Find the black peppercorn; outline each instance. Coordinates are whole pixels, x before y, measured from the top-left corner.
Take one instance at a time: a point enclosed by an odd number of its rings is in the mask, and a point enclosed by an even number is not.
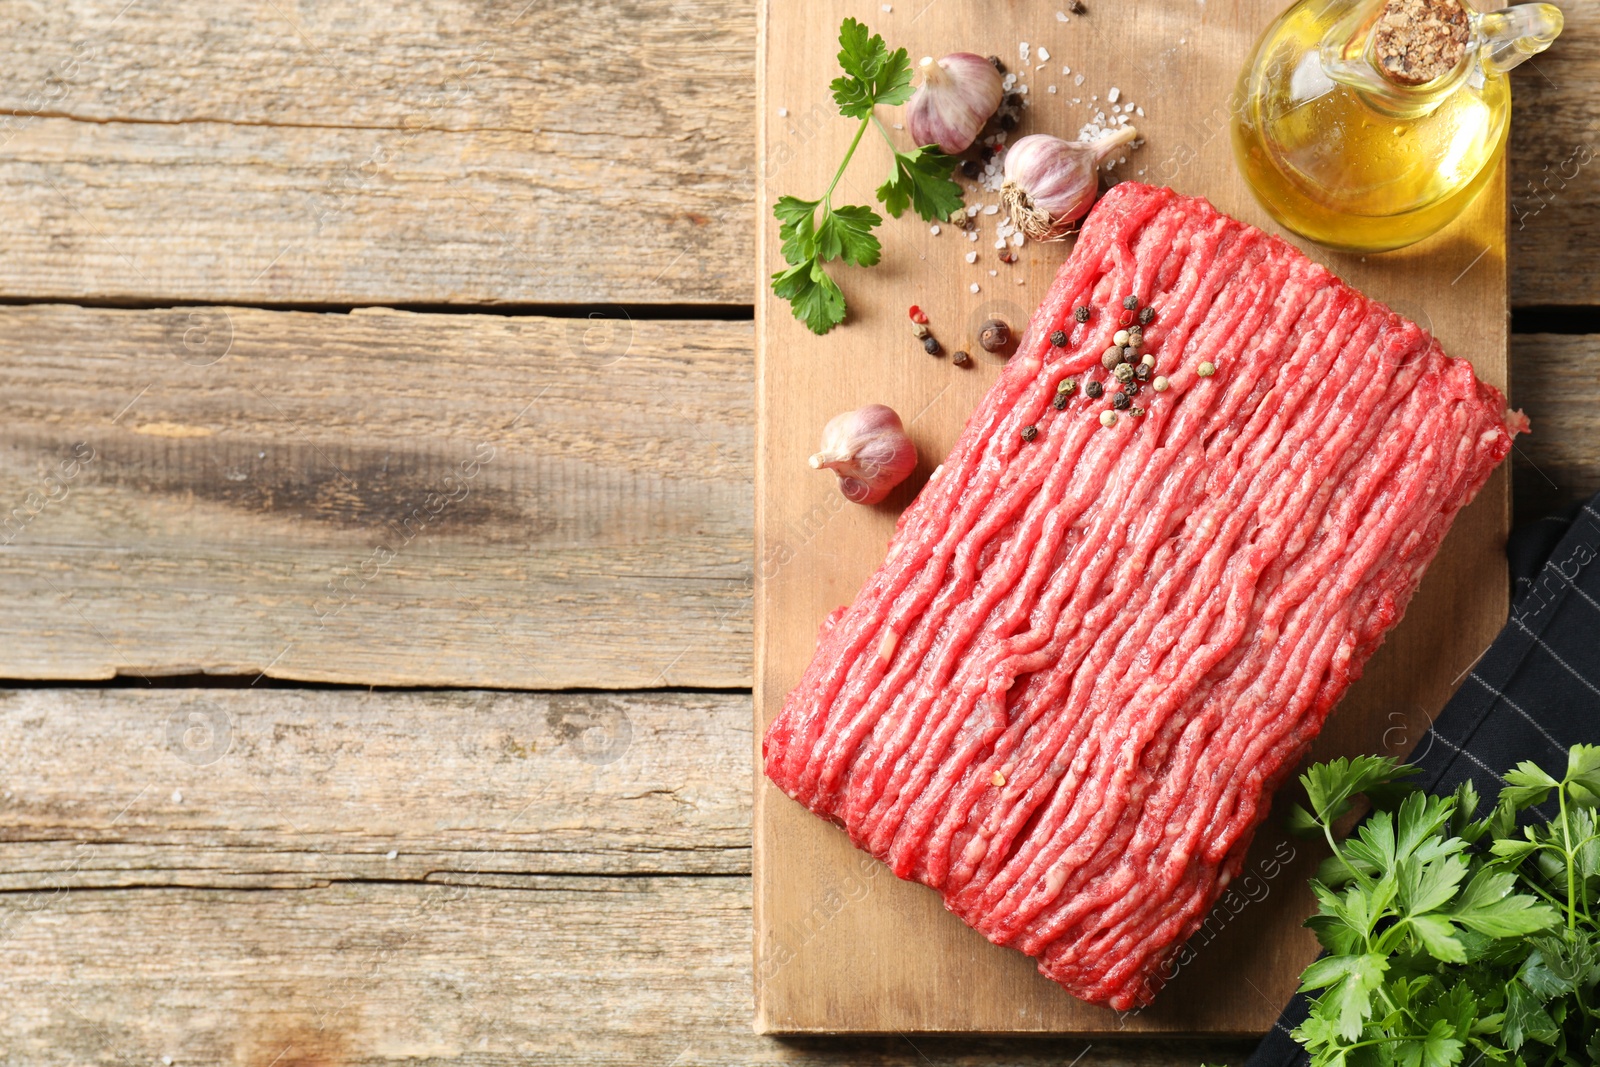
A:
[[[961,165],[962,174],[969,179],[976,179],[982,174],[982,169],[980,165],[976,160],[969,159],[964,161]]]
[[[1053,398],[1051,402],[1053,407],[1057,410],[1064,410],[1070,398],[1070,394],[1063,392],[1058,392]]]
[[[1050,343],[1056,347],[1063,347],[1067,344],[1068,336],[1063,330],[1057,329],[1050,334]]]
[[[1092,399],[1097,399],[1103,394],[1103,385],[1097,380],[1091,380],[1085,384],[1085,394]]]
[[[1139,301],[1136,295],[1131,294],[1123,300],[1123,307],[1129,311],[1137,309],[1139,305]]]
[[[1026,442],[1030,442],[1034,440],[1037,435],[1037,428],[1033,425],[1028,425],[1021,430],[1021,437]]]
[[[1077,322],[1084,323],[1088,321],[1090,317],[1090,308],[1086,306],[1078,306],[1074,312],[1074,317]]]
[[[958,350],[952,354],[952,362],[957,366],[967,366],[970,362],[970,356],[968,352],[964,350]]]
[[[1132,362],[1138,354],[1136,347],[1129,345],[1121,348],[1121,356],[1124,362]]]
[[[1143,381],[1149,378],[1151,373],[1151,367],[1142,363],[1135,367],[1134,373],[1137,380]]]
[[[1014,130],[1017,124],[1017,119],[1011,114],[1001,115],[999,122],[1001,129],[1008,132]]]
[[[1069,8],[1070,12],[1075,15],[1083,15],[1087,13],[1087,8],[1081,0],[1071,0]]]
[[[992,55],[987,59],[1001,75],[1006,73],[1006,67],[1003,61],[997,55]]]
[[[1153,308],[1147,306],[1140,311],[1138,317],[1139,324],[1148,324],[1153,318],[1155,313]]]
[[[923,340],[924,350],[930,355],[937,356],[942,353],[942,347],[937,339],[933,336],[929,336]]]
[[[1131,401],[1127,393],[1123,392],[1119,392],[1113,395],[1112,402],[1113,409],[1122,410],[1126,409],[1131,405]]]

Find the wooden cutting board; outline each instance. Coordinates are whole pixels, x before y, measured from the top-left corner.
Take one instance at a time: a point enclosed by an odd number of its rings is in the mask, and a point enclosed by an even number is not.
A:
[[[1113,88],[1146,113],[1135,121],[1149,142],[1115,173],[1205,197],[1237,218],[1271,228],[1232,165],[1227,124],[1234,81],[1257,35],[1281,9],[1277,0],[1172,0],[1150,5],[1087,0],[1088,14],[1059,22],[1056,3],[897,0],[890,5],[791,0],[763,4],[758,65],[758,442],[756,520],[755,944],[756,1028],[763,1032],[962,1031],[1254,1033],[1267,1030],[1317,948],[1301,922],[1313,907],[1305,883],[1321,853],[1310,844],[1285,840],[1275,817],[1262,827],[1243,876],[1191,944],[1193,956],[1149,1010],[1127,1016],[1081,1003],[1035,972],[1033,960],[989,942],[946,912],[933,890],[898,880],[833,827],[789,800],[761,775],[761,734],[808,662],[822,617],[849,600],[882,559],[896,517],[947,451],[1001,366],[976,345],[977,324],[994,315],[1022,328],[1070,247],[1027,244],[1014,267],[998,262],[989,215],[975,244],[950,225],[937,235],[910,214],[883,225],[884,259],[876,268],[837,270],[851,309],[847,323],[821,339],[804,330],[765,282],[782,265],[770,206],[778,195],[820,196],[854,132],[855,123],[837,116],[829,96],[839,22],[851,14],[917,58],[959,50],[1000,55],[1011,70],[1025,70],[1030,106],[1018,131],[1073,136]],[[1408,612],[1329,723],[1314,755],[1409,751],[1507,616],[1507,580],[1502,548],[1510,511],[1505,467],[1462,513]],[[1356,286],[1418,322],[1502,390],[1506,382],[1505,182],[1502,172],[1463,219],[1421,246],[1365,259],[1300,245]],[[887,403],[908,422],[922,461],[915,476],[882,506],[867,509],[842,501],[831,474],[805,465],[828,417],[869,402]],[[868,135],[834,202],[869,204],[889,165],[888,148]],[[925,354],[910,331],[907,307],[923,306],[946,350],[969,349],[975,364],[965,370]],[[900,109],[882,109],[885,123],[901,122]],[[967,202],[997,203],[991,192]]]

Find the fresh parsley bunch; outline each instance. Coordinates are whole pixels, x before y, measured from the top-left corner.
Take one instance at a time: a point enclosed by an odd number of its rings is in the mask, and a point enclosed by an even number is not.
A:
[[[1301,989],[1315,995],[1308,1020],[1294,1032],[1316,1065],[1447,1067],[1458,1064],[1589,1065],[1600,1063],[1600,838],[1594,809],[1600,804],[1600,747],[1578,746],[1570,750],[1567,771],[1559,781],[1529,761],[1508,773],[1497,803],[1487,817],[1476,819],[1479,799],[1468,782],[1449,797],[1425,796],[1403,781],[1414,770],[1386,758],[1362,757],[1313,766],[1302,778],[1311,807],[1291,810],[1291,827],[1324,835],[1332,851],[1312,884],[1320,907],[1308,923],[1328,953],[1304,972]],[[1349,839],[1339,840],[1333,825],[1350,812],[1357,794],[1366,794],[1374,810]],[[1555,818],[1519,828],[1519,816],[1548,802],[1556,794]]]
[[[796,315],[816,334],[825,334],[845,318],[844,292],[823,267],[834,259],[867,268],[879,262],[882,246],[872,231],[884,221],[870,206],[834,206],[831,197],[870,124],[877,127],[894,154],[894,171],[875,193],[890,215],[897,218],[911,205],[924,220],[944,220],[963,205],[961,187],[950,178],[956,160],[934,146],[919,147],[909,153],[899,151],[874,113],[877,105],[899,105],[910,99],[912,71],[905,48],[890,51],[883,39],[854,18],[846,18],[840,28],[838,61],[844,73],[830,84],[841,115],[859,120],[859,127],[825,194],[815,201],[784,195],[773,206],[779,223],[783,257],[790,267],[773,275],[773,292],[790,302]]]

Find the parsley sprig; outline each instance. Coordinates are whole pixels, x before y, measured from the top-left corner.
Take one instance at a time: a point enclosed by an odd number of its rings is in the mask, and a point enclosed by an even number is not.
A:
[[[882,38],[853,18],[846,18],[840,27],[838,62],[844,73],[830,84],[841,115],[860,120],[857,132],[824,195],[815,201],[784,195],[774,204],[784,259],[789,266],[771,277],[775,294],[791,303],[795,316],[816,334],[825,334],[846,317],[845,295],[823,265],[837,260],[868,268],[881,259],[881,244],[872,231],[884,220],[871,206],[833,206],[833,195],[870,124],[881,133],[893,153],[893,172],[875,194],[891,216],[899,218],[909,205],[926,221],[944,220],[963,205],[961,187],[950,178],[956,160],[933,145],[900,152],[875,113],[876,106],[904,104],[911,96],[911,68],[905,48],[890,51]]]
[[[1600,747],[1578,746],[1570,750],[1566,774],[1559,780],[1529,761],[1508,772],[1497,803],[1485,818],[1476,818],[1479,800],[1469,781],[1449,797],[1423,795],[1404,781],[1413,770],[1386,758],[1362,757],[1313,766],[1302,778],[1310,804],[1291,811],[1290,827],[1323,836],[1332,850],[1312,884],[1319,910],[1308,922],[1327,952],[1304,972],[1301,989],[1315,994],[1308,1020],[1294,1032],[1316,1065],[1446,1067],[1459,1064],[1590,1065],[1600,1062],[1600,903]],[[1340,840],[1334,828],[1364,793],[1374,810],[1351,838]],[[1557,800],[1553,819],[1534,810],[1547,806],[1553,792]]]

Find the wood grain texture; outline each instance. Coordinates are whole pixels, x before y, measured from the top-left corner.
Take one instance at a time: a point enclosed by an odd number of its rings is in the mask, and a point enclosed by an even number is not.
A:
[[[1545,515],[1557,513],[1600,492],[1600,335],[1527,334],[1513,336],[1512,384],[1514,401],[1529,415],[1534,432],[1519,441],[1513,457],[1517,521],[1531,522]]]
[[[356,880],[421,881],[435,875],[494,874],[749,874],[749,696],[658,692],[547,694],[465,691],[114,688],[0,691],[0,820],[0,891],[147,886],[289,888]]]
[[[749,303],[751,18],[748,8],[731,0],[682,0],[642,6],[625,0],[489,3],[474,0],[386,5],[255,0],[192,12],[163,5],[7,0],[0,17],[12,29],[0,50],[10,74],[0,92],[0,161],[0,237],[8,251],[0,270],[0,292],[32,298],[318,303]]]
[[[31,298],[320,303],[678,302],[748,304],[753,297],[749,208],[755,171],[774,179],[809,142],[812,103],[826,104],[820,92],[793,102],[794,134],[756,151],[752,140],[754,8],[737,0],[674,0],[645,8],[620,0],[498,5],[459,0],[438,4],[285,3],[263,0],[194,12],[160,5],[6,0],[0,14],[14,30],[0,48],[10,74],[0,92],[0,185],[9,209],[0,214],[0,292]],[[1552,50],[1518,71],[1511,153],[1513,298],[1518,305],[1600,302],[1589,252],[1600,234],[1594,117],[1584,89],[1600,78],[1600,0],[1576,0],[1563,6],[1568,28]]]
[[[999,369],[975,344],[978,324],[996,314],[1021,330],[1067,252],[1062,246],[1027,245],[1014,268],[996,260],[993,216],[980,215],[981,240],[903,220],[885,227],[884,262],[872,269],[838,272],[852,312],[842,330],[818,340],[793,319],[787,305],[763,293],[757,305],[756,713],[759,736],[812,657],[818,625],[878,567],[897,516],[952,443]],[[755,847],[757,1026],[773,1032],[864,1030],[1247,1033],[1267,1030],[1318,948],[1301,921],[1313,906],[1305,887],[1311,857],[1283,841],[1275,823],[1262,827],[1247,864],[1263,884],[1261,899],[1239,904],[1245,918],[1218,931],[1148,1010],[1131,1016],[1085,1005],[1036,973],[1034,961],[986,940],[945,912],[935,892],[914,883],[885,880],[858,904],[844,908],[861,860],[847,837],[757,778]],[[791,135],[774,109],[806,110],[832,67],[839,19],[854,14],[915,56],[943,52],[952,43],[1017,64],[1019,39],[1051,51],[1044,71],[1027,66],[1031,106],[1017,133],[1078,128],[1115,86],[1147,112],[1135,121],[1148,143],[1116,172],[1204,196],[1228,214],[1272,229],[1236,172],[1228,139],[1226,102],[1257,33],[1282,7],[1276,0],[1237,4],[1218,20],[1200,6],[1144,7],[1046,24],[1035,10],[929,6],[913,19],[840,1],[809,5],[765,4],[757,151],[766,159]],[[1502,544],[1509,521],[1509,485],[1503,469],[1460,516],[1409,611],[1317,743],[1316,757],[1386,748],[1403,754],[1504,622],[1508,597]],[[1503,388],[1507,377],[1504,170],[1464,217],[1428,242],[1388,255],[1362,257],[1305,249],[1352,284],[1434,332],[1453,355],[1471,359],[1481,377]],[[803,463],[827,417],[871,400],[901,412],[923,460],[917,475],[877,510],[838,505],[833,487]],[[775,183],[765,174],[757,200],[823,188],[855,129],[839,120],[823,126]],[[966,371],[923,355],[908,333],[905,308],[922,305],[947,350],[970,349],[977,364]],[[872,142],[840,183],[835,203],[869,203],[887,152]],[[758,215],[758,268],[764,274],[780,267],[775,223]],[[992,194],[969,196],[969,203],[996,203]]]
[[[547,688],[749,684],[751,325],[366,312],[327,315],[218,308],[130,311],[31,306],[0,308],[0,335],[8,338],[6,389],[0,405],[0,580],[13,620],[0,653],[0,678],[84,678],[208,672],[326,681]]]
[[[1592,267],[1592,250],[1600,240],[1600,115],[1596,112],[1593,88],[1600,76],[1600,0],[1573,0],[1559,4],[1565,21],[1563,32],[1547,52],[1528,61],[1513,74],[1513,120],[1508,156],[1511,165],[1509,191],[1511,266],[1511,298],[1514,305],[1600,305],[1600,276]]]
[[[749,881],[743,878],[676,877],[609,878],[504,876],[413,884],[355,883],[312,889],[255,893],[220,890],[89,890],[49,896],[0,894],[9,985],[5,1023],[0,1028],[0,1062],[44,1066],[92,1063],[224,1064],[236,1066],[428,1064],[709,1067],[759,1064],[986,1067],[1187,1067],[1201,1060],[1240,1063],[1249,1043],[1171,1045],[1070,1040],[1002,1041],[928,1036],[782,1042],[750,1032]]]

